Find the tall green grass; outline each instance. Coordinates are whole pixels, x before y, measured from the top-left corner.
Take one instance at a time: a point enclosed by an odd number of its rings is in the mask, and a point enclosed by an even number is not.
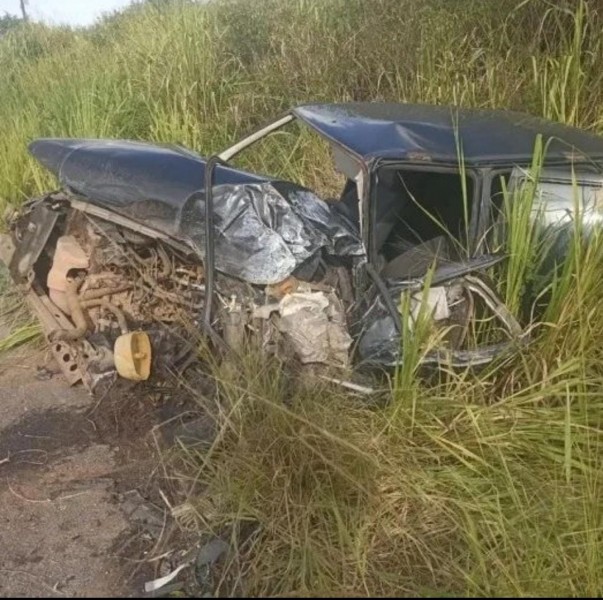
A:
[[[594,2],[574,1],[551,3],[544,0],[485,2],[478,0],[253,0],[220,0],[204,4],[176,0],[164,3],[146,3],[86,31],[29,24],[4,37],[0,45],[0,203],[18,202],[28,194],[47,188],[53,181],[26,155],[26,142],[38,136],[112,136],[183,143],[204,154],[214,152],[295,103],[311,101],[360,100],[393,100],[521,109],[599,130],[602,125],[602,20]],[[296,161],[283,161],[282,153],[267,153],[260,159],[266,170],[298,174]],[[312,187],[322,183],[320,161],[308,165],[301,177]],[[309,141],[298,155],[314,146]]]
[[[427,314],[420,312],[413,329],[402,329],[403,364],[382,394],[386,404],[377,408],[322,383],[295,385],[284,366],[250,353],[239,371],[215,366],[219,397],[214,413],[219,435],[209,448],[180,448],[169,474],[196,491],[175,511],[183,526],[228,537],[234,550],[218,575],[218,591],[228,594],[315,596],[520,596],[564,597],[599,596],[603,591],[602,455],[603,447],[603,356],[598,342],[603,334],[603,288],[600,275],[603,264],[603,240],[596,234],[588,238],[576,220],[565,265],[550,284],[546,320],[535,324],[530,345],[477,372],[444,370],[425,379],[419,361],[431,342]],[[534,242],[533,222],[518,217],[515,228],[506,227],[505,248],[522,254],[525,264],[536,265],[542,245]],[[531,297],[529,269],[520,281],[503,271],[499,280],[502,293],[518,306],[525,296]],[[534,189],[529,184],[519,192],[528,200]],[[401,311],[408,318],[409,306],[403,297]],[[507,211],[517,206],[509,193]],[[503,269],[516,269],[511,261]]]
[[[215,415],[219,435],[209,449],[180,448],[167,475],[189,484],[191,492],[174,513],[185,527],[227,535],[236,549],[220,572],[219,590],[257,595],[521,595],[583,596],[603,594],[602,452],[603,382],[603,283],[603,243],[597,235],[587,244],[577,224],[565,259],[552,281],[538,288],[535,276],[549,242],[530,221],[534,187],[529,181],[524,189],[504,192],[508,225],[498,243],[511,255],[498,277],[499,291],[517,313],[535,293],[547,300],[537,322],[530,323],[532,343],[480,371],[443,370],[426,379],[418,362],[430,341],[427,327],[403,332],[404,363],[382,391],[380,409],[368,405],[336,387],[296,380],[282,365],[249,353],[240,369],[213,366],[219,389]],[[519,109],[599,131],[603,131],[603,17],[596,2],[531,0],[218,0],[207,5],[185,2],[146,3],[85,31],[29,24],[0,40],[0,205],[18,204],[24,197],[57,185],[26,153],[26,142],[37,136],[111,136],[183,143],[207,156],[293,104],[307,101],[391,100]],[[244,159],[244,166],[295,178],[312,187],[329,190],[325,151],[314,138],[282,133]],[[543,147],[537,147],[532,172],[537,177]]]

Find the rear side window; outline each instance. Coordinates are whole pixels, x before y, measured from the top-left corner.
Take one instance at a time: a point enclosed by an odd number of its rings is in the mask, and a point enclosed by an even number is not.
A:
[[[532,203],[532,218],[537,219],[545,226],[554,225],[563,225],[571,222],[577,210],[582,214],[582,218],[588,223],[599,222],[603,221],[603,176],[590,173],[578,173],[573,177],[571,171],[559,170],[544,170],[539,177]],[[523,170],[517,169],[512,174],[509,184],[509,192],[516,198],[528,179],[530,174]]]
[[[550,169],[542,169],[532,195],[528,191],[526,184],[532,180],[528,169],[516,167],[513,171],[496,174],[491,181],[489,220],[485,238],[487,251],[497,251],[504,244],[506,227],[506,213],[512,202],[531,202],[530,212],[533,221],[538,220],[543,227],[555,227],[570,224],[575,215],[575,209],[577,205],[586,224],[603,221],[603,176],[588,172],[577,173],[573,178],[570,170]]]

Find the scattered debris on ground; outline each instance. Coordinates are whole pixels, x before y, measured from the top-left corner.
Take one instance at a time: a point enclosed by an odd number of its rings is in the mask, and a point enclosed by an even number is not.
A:
[[[3,507],[3,525],[0,531],[3,554],[0,564],[0,595],[95,596],[137,596],[144,591],[144,583],[161,575],[181,553],[198,543],[198,537],[180,530],[165,501],[172,503],[182,492],[156,468],[160,461],[158,454],[178,443],[196,443],[213,435],[211,424],[201,413],[198,405],[175,388],[162,396],[150,390],[120,390],[99,400],[86,393],[82,387],[69,387],[62,377],[37,378],[38,367],[54,368],[41,353],[24,348],[3,356],[0,372],[0,394],[3,400],[0,410],[0,497]],[[184,583],[172,581],[172,588],[177,584],[182,590]]]

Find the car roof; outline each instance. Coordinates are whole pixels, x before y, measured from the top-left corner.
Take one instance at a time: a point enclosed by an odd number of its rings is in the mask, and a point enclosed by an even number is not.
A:
[[[603,162],[603,138],[583,130],[519,112],[488,109],[467,109],[458,107],[399,103],[361,102],[332,104],[307,104],[296,107],[291,112],[321,134],[365,162],[381,159],[458,164],[458,144],[460,140],[465,164],[477,166],[515,164],[527,164],[531,162],[537,135],[541,134],[546,145],[545,163]]]

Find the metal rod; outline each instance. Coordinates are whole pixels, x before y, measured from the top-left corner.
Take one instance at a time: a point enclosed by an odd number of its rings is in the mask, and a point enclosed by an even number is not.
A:
[[[230,350],[227,344],[218,334],[214,329],[212,325],[212,303],[214,292],[214,274],[215,270],[214,249],[213,204],[213,174],[216,167],[220,164],[226,165],[225,161],[219,156],[215,155],[209,158],[206,164],[204,188],[205,192],[205,255],[204,260],[205,282],[205,304],[200,326],[215,344],[224,351]]]
[[[212,322],[212,302],[214,291],[214,238],[213,215],[213,176],[215,167],[223,162],[219,156],[214,155],[207,160],[205,173],[205,264],[204,264],[206,284],[205,303],[203,321],[206,329],[213,331]]]

